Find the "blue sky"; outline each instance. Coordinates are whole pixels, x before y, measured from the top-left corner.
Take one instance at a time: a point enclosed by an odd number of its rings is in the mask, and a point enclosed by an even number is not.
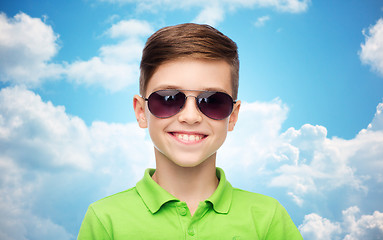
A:
[[[143,44],[148,36],[160,27],[186,22],[210,23],[237,42],[241,61],[239,98],[244,102],[237,127],[218,154],[218,166],[225,168],[229,179],[235,186],[273,196],[285,206],[306,239],[376,239],[383,236],[383,206],[379,201],[383,196],[383,21],[383,3],[377,0],[357,1],[274,0],[158,1],[115,0],[47,1],[16,0],[0,2],[0,239],[53,239],[74,239],[88,205],[97,199],[133,186],[141,177],[145,168],[154,166],[151,142],[146,131],[138,128],[132,110],[132,96],[138,92],[138,65]]]

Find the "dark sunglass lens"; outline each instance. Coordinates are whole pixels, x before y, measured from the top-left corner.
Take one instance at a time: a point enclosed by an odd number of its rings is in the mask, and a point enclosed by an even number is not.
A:
[[[203,113],[207,116],[211,118],[216,120],[220,120],[225,118],[229,116],[231,114],[233,107],[233,99],[228,94],[221,92],[206,92],[199,95],[198,100],[198,104],[201,111]]]
[[[155,92],[154,92],[149,96],[148,101],[148,105],[150,112],[154,115],[159,118],[165,118],[170,117],[176,114],[180,111],[184,104],[185,100],[185,96],[183,93],[176,90],[160,90]]]

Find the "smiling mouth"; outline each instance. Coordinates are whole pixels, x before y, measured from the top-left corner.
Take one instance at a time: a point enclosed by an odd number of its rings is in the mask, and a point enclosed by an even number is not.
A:
[[[205,138],[207,137],[207,135],[199,134],[189,134],[183,133],[171,132],[170,134],[172,135],[178,140],[185,143],[195,143],[199,142]]]

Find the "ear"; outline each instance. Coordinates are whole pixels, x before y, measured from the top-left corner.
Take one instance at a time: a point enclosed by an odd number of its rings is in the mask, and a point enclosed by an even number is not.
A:
[[[145,113],[145,105],[146,105],[145,101],[141,96],[137,95],[135,95],[133,99],[133,107],[135,112],[136,118],[138,123],[141,128],[147,128],[147,121]]]
[[[229,118],[228,132],[229,131],[233,131],[234,129],[234,127],[238,119],[239,110],[241,105],[241,101],[239,99],[234,105],[233,110]]]

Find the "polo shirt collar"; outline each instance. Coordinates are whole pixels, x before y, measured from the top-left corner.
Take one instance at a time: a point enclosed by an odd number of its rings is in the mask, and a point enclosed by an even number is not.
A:
[[[155,170],[156,169],[152,169],[148,168],[145,172],[144,177],[136,184],[136,188],[143,201],[148,208],[151,212],[153,214],[157,212],[161,207],[164,204],[170,201],[180,201],[164,189],[153,180],[151,176],[154,174]]]
[[[180,201],[156,183],[151,177],[154,173],[156,169],[152,169],[148,168],[150,169],[146,169],[144,176],[136,185],[137,192],[141,197],[143,201],[153,215],[155,213],[166,203],[172,201]],[[232,198],[232,193],[233,189],[230,183],[226,179],[224,172],[221,168],[216,168],[216,173],[219,180],[219,184],[216,190],[205,202],[210,202],[212,205],[214,210],[219,213],[228,213],[231,204]]]
[[[205,202],[210,202],[212,205],[214,210],[219,213],[224,213],[222,214],[228,213],[229,210],[231,205],[233,188],[229,182],[227,181],[223,170],[222,169],[217,167],[216,169],[216,173],[219,180],[219,184],[216,190]]]

